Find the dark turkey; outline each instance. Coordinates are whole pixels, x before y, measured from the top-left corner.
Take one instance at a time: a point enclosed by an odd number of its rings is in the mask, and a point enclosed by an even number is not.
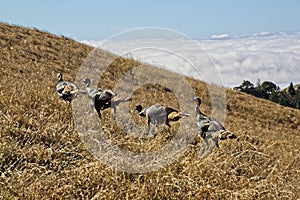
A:
[[[77,96],[79,91],[79,87],[72,83],[65,81],[63,81],[63,78],[61,73],[59,73],[57,74],[58,82],[56,86],[57,93],[60,99],[62,99],[67,102],[71,103],[72,100],[77,98]]]
[[[170,126],[170,122],[172,122],[177,121],[183,117],[187,117],[190,115],[181,112],[173,108],[161,105],[153,105],[149,107],[143,109],[141,105],[136,105],[135,110],[139,111],[139,115],[147,118],[147,123],[148,127],[147,132],[148,134],[150,130],[150,124],[152,124],[158,127],[158,125],[165,124],[169,127],[172,127]]]
[[[210,137],[214,142],[217,147],[219,147],[218,142],[220,140],[232,139],[236,138],[236,135],[226,130],[224,126],[219,122],[208,117],[200,111],[201,99],[198,97],[196,97],[192,100],[196,103],[195,110],[197,118],[197,126],[199,134],[204,140],[207,145],[209,145],[208,139],[209,141]]]
[[[122,99],[117,97],[116,93],[115,93],[112,91],[107,89],[95,88],[91,88],[90,86],[91,82],[89,78],[85,78],[82,80],[86,85],[86,91],[88,95],[91,105],[95,108],[97,112],[99,117],[101,118],[101,110],[104,110],[108,108],[112,108],[113,110],[113,117],[115,117],[116,113],[116,107],[121,103],[131,101],[131,98],[126,98]]]

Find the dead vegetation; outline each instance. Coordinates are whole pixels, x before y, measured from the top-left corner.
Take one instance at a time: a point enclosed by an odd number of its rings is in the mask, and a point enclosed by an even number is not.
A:
[[[299,155],[300,137],[300,111],[283,107],[268,101],[256,98],[227,88],[227,109],[225,127],[239,136],[236,140],[219,142],[221,147],[202,159],[198,156],[202,141],[198,136],[188,150],[174,163],[159,170],[147,173],[129,173],[116,170],[98,161],[87,151],[75,128],[71,108],[57,97],[55,89],[57,72],[62,72],[66,80],[74,80],[78,69],[92,48],[63,37],[59,37],[33,29],[19,27],[0,23],[0,152],[0,199],[119,199],[285,199],[300,199],[300,159]],[[163,130],[153,139],[139,139],[126,134],[111,119],[110,111],[106,111],[101,122],[108,136],[114,143],[131,152],[149,152],[157,150],[169,143],[180,124],[175,124],[171,130]],[[157,102],[179,108],[172,92],[158,85],[145,85],[134,92],[129,107],[132,111],[137,103],[147,106]],[[118,58],[110,66],[101,79],[101,85],[112,89],[119,78],[130,69],[140,64],[134,61]],[[203,105],[204,112],[209,114],[211,109],[208,91],[205,84],[192,79],[188,79],[196,94],[204,98]],[[130,113],[134,122],[141,125],[146,123],[134,113]],[[111,56],[106,52],[101,52],[104,58]]]

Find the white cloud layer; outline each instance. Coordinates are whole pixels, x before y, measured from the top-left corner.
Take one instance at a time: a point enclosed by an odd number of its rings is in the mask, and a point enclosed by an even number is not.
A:
[[[209,38],[212,39],[229,39],[230,37],[230,35],[228,34],[222,34],[218,35],[213,35]]]
[[[256,83],[258,79],[271,81],[281,86],[281,88],[287,87],[290,82],[299,83],[300,81],[300,33],[289,34],[285,33],[274,34],[263,32],[264,33],[253,34],[252,36],[222,40],[213,41],[209,40],[201,41],[203,47],[215,62],[218,69],[222,75],[224,80],[224,84],[230,86],[239,85],[241,81],[247,79],[254,83]]]
[[[300,83],[300,33],[280,33],[274,34],[267,32],[263,32],[245,36],[231,36],[227,34],[215,35],[207,40],[198,40],[196,41],[200,46],[180,40],[138,40],[128,42],[126,41],[119,41],[114,43],[110,43],[99,41],[81,41],[92,46],[99,47],[114,53],[123,55],[127,53],[132,57],[140,61],[152,64],[203,80],[210,82],[211,76],[206,76],[204,71],[197,74],[190,64],[183,62],[179,58],[181,54],[194,60],[198,68],[207,65],[207,61],[203,56],[207,54],[213,61],[216,69],[218,70],[225,86],[233,87],[241,84],[243,80],[249,80],[255,84],[258,79],[272,81],[282,88],[287,87],[291,81],[295,84]],[[164,66],[172,64],[172,69]],[[153,46],[157,47],[161,44],[161,48],[150,48]],[[129,53],[128,49],[133,49]]]

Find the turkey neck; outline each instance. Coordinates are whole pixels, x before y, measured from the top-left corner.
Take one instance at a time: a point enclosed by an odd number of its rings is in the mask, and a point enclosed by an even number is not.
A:
[[[200,106],[198,105],[196,105],[195,108],[196,115],[198,120],[204,119],[208,118],[200,111]]]

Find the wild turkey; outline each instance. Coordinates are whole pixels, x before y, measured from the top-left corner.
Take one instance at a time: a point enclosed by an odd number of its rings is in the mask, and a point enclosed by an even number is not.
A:
[[[161,105],[153,105],[149,107],[143,109],[141,105],[136,105],[135,110],[139,111],[139,115],[147,118],[147,123],[148,127],[147,129],[147,133],[149,133],[150,129],[150,125],[151,123],[156,126],[157,129],[158,125],[165,124],[169,127],[171,127],[170,124],[171,120],[172,122],[177,121],[183,117],[187,117],[190,115],[180,112],[173,108]]]
[[[60,98],[67,102],[71,103],[72,100],[77,98],[77,96],[79,92],[79,87],[72,83],[65,81],[63,81],[62,73],[59,73],[57,74],[58,82],[56,86],[57,93],[59,97]]]
[[[232,139],[236,138],[236,135],[226,130],[223,125],[219,122],[215,120],[211,119],[205,115],[200,111],[201,99],[198,97],[196,97],[192,100],[196,103],[195,110],[197,118],[197,125],[199,134],[204,140],[207,146],[208,145],[209,145],[208,139],[212,139],[217,147],[219,147],[218,142],[220,140]]]
[[[88,95],[91,105],[95,108],[97,112],[99,117],[101,118],[101,114],[100,110],[104,110],[108,108],[112,108],[113,110],[113,117],[115,117],[116,113],[116,108],[120,103],[125,102],[131,101],[131,98],[126,98],[122,99],[117,97],[116,93],[115,93],[112,91],[107,89],[95,88],[91,88],[90,86],[91,82],[89,78],[85,78],[82,80],[86,85],[86,91]]]

